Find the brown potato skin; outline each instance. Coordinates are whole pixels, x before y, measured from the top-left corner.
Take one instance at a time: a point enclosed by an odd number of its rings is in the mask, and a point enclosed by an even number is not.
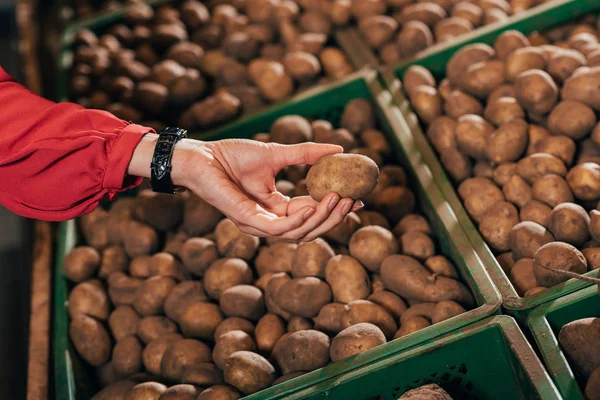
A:
[[[386,290],[382,290],[371,294],[367,299],[372,302],[381,306],[389,312],[394,318],[399,319],[403,312],[408,308],[406,304],[402,298],[394,293]]]
[[[72,318],[69,328],[69,335],[77,351],[86,362],[93,366],[100,366],[107,362],[110,356],[111,345],[109,336],[102,324],[93,318],[80,314]]]
[[[269,313],[264,315],[258,322],[255,329],[255,336],[258,350],[262,353],[266,354],[270,354],[279,338],[287,331],[282,320],[278,315]]]
[[[117,341],[130,335],[136,335],[138,324],[140,319],[139,315],[135,312],[133,308],[129,306],[117,306],[111,313],[108,319],[108,324],[113,337]]]
[[[294,255],[298,246],[296,243],[281,242],[279,243],[274,243],[267,247],[260,247],[258,255],[254,261],[256,271],[261,276],[267,273],[271,272],[275,273],[280,272],[284,272],[288,273],[292,271]]]
[[[335,336],[331,343],[330,352],[330,357],[333,362],[339,361],[357,354],[361,353],[379,345],[387,343],[386,338],[382,331],[375,325],[368,323],[358,323],[345,329]]]
[[[296,278],[285,283],[276,291],[274,299],[276,304],[284,310],[295,315],[307,318],[315,317],[323,306],[331,301],[332,295],[332,291],[328,284],[314,277],[307,277],[303,278]]]
[[[175,323],[167,318],[162,316],[149,316],[141,319],[138,323],[136,335],[146,344],[153,340],[165,335],[175,333],[177,332],[177,327]]]
[[[251,394],[270,386],[276,378],[275,369],[268,361],[258,354],[246,351],[239,351],[234,353],[227,359],[224,371],[224,378],[225,382],[233,386],[245,394]]]
[[[589,238],[589,226],[590,218],[583,207],[573,203],[562,203],[555,207],[550,214],[548,224],[548,228],[557,241],[569,243],[575,246],[582,246]]]
[[[387,338],[391,338],[397,330],[397,325],[391,314],[384,308],[373,302],[365,300],[355,300],[345,306],[345,311],[341,318],[341,323],[343,328],[363,322],[372,323],[380,328]]]
[[[291,270],[292,274],[295,278],[309,276],[317,277],[322,279],[325,278],[325,268],[328,262],[335,254],[333,250],[329,244],[321,238],[318,238],[313,241],[305,243],[300,243],[294,252],[292,266]]]
[[[244,260],[236,258],[228,258],[215,261],[206,272],[203,280],[204,288],[209,296],[214,299],[218,299],[223,292],[230,287],[240,284],[251,284],[252,280],[252,271],[248,265]]]
[[[142,354],[142,361],[145,369],[152,374],[156,375],[160,375],[161,371],[161,363],[164,353],[171,344],[177,340],[182,339],[181,335],[174,333],[170,333],[162,336],[149,342],[144,348]]]
[[[188,305],[179,320],[179,325],[182,332],[186,337],[200,338],[206,340],[211,340],[214,336],[217,327],[224,319],[222,310],[216,304],[197,301]]]
[[[531,221],[525,221],[519,223],[514,226],[510,234],[510,245],[514,261],[518,261],[522,258],[532,258],[537,250],[542,246],[547,243],[554,241],[553,235],[543,226]]]
[[[83,246],[81,247],[77,247],[67,254],[63,263],[63,272],[68,279],[74,282],[80,282],[90,278],[96,271],[100,265],[100,256],[97,250],[92,247]]]
[[[107,294],[102,283],[98,280],[92,280],[80,283],[73,288],[69,294],[67,305],[68,311],[71,318],[79,314],[84,314],[102,320],[106,320],[109,315],[109,302]]]
[[[166,386],[157,382],[143,382],[145,383],[140,383],[135,386],[125,395],[124,400],[136,400],[140,398],[147,399],[157,399],[167,390]]]
[[[112,353],[112,362],[115,373],[121,376],[128,376],[141,370],[142,364],[142,347],[138,339],[134,336],[127,336],[116,343]]]
[[[265,310],[264,296],[261,290],[254,286],[250,285],[236,285],[224,291],[219,299],[219,304],[223,312],[230,317],[239,317],[248,319],[254,321],[259,319],[264,314]]]
[[[409,334],[425,328],[431,325],[431,321],[421,316],[417,316],[406,320],[402,322],[399,330],[395,333],[394,338],[395,339],[405,336]]]
[[[585,318],[576,320],[564,325],[561,329],[558,336],[558,341],[561,347],[565,352],[571,364],[576,372],[586,379],[593,373],[598,364],[600,358],[594,340],[598,333],[600,322],[599,318]]]
[[[560,242],[552,242],[541,247],[534,255],[534,273],[538,286],[551,287],[570,278],[564,275],[551,271],[554,270],[565,270],[581,274],[587,272],[587,261],[581,252],[574,247],[566,243]]]
[[[347,198],[358,199],[368,194],[375,188],[379,175],[379,170],[374,161],[364,156],[353,154],[334,154],[321,158],[318,162],[312,166],[307,175],[307,186],[310,194],[315,200],[320,201],[329,193],[334,192],[343,198]]]
[[[352,236],[348,245],[350,254],[364,265],[370,271],[374,272],[378,271],[383,259],[389,255],[397,253],[398,249],[398,244],[395,239],[393,233],[383,227],[371,225],[363,227],[356,231]]]
[[[164,353],[161,362],[161,375],[169,379],[180,381],[186,368],[186,367],[202,363],[211,362],[211,352],[209,347],[200,341],[192,339],[182,339],[172,342]]]
[[[213,347],[212,358],[213,361],[222,371],[225,366],[225,362],[230,355],[237,351],[245,350],[255,352],[257,348],[254,339],[245,332],[238,330],[233,330],[221,335],[214,348]]]
[[[322,307],[317,316],[313,320],[315,324],[315,329],[326,332],[331,333],[338,333],[343,329],[341,319],[342,316],[345,311],[345,305],[341,303],[329,303]]]
[[[422,232],[413,230],[405,233],[399,238],[400,247],[403,254],[416,258],[420,260],[424,260],[434,255],[435,253],[435,245],[432,239],[426,234]]]
[[[320,331],[312,330],[302,330],[293,333],[286,338],[281,349],[280,362],[280,366],[284,373],[303,371],[311,371],[325,366],[329,360],[329,351],[330,341],[328,336]]]
[[[342,303],[349,303],[355,300],[364,299],[370,294],[370,281],[366,270],[357,260],[349,256],[337,255],[332,258],[328,261],[325,271],[325,278],[332,290],[334,301]]]
[[[538,286],[538,284],[534,272],[534,262],[532,258],[522,258],[514,264],[510,271],[510,278],[518,294],[523,297],[529,290]]]

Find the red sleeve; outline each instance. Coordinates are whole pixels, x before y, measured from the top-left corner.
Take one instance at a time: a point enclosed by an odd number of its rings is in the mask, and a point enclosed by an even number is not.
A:
[[[54,221],[66,220],[91,212],[105,196],[113,198],[117,193],[138,185],[142,180],[125,175],[134,150],[144,134],[153,131],[149,128],[123,121],[109,113],[97,110],[87,110],[73,103],[57,104],[39,97],[15,82],[1,67],[0,70],[0,203],[17,214],[32,218]]]

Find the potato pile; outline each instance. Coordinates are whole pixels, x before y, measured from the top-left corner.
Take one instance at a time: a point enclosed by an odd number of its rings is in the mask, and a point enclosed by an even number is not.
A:
[[[600,345],[600,318],[587,318],[576,320],[565,325],[560,329],[558,340],[577,376],[581,378],[583,382],[587,382],[585,385],[585,395],[587,400],[596,400],[600,399]]]
[[[363,197],[367,209],[349,214],[339,226],[312,242],[298,243],[261,239],[241,232],[234,223],[204,201],[187,193],[172,196],[141,190],[136,197],[117,199],[108,212],[98,209],[78,221],[85,240],[65,257],[63,271],[73,286],[68,298],[69,334],[77,352],[90,365],[97,368],[99,382],[106,387],[94,400],[115,398],[120,393],[126,400],[183,398],[188,399],[236,399],[370,349],[462,313],[474,306],[474,300],[451,261],[438,253],[428,220],[415,212],[415,198],[408,186],[404,169],[391,163],[392,154],[383,135],[377,128],[372,107],[367,100],[359,99],[348,102],[338,128],[323,119],[310,121],[298,115],[283,116],[272,124],[270,131],[256,136],[266,142],[275,139],[293,143],[307,141],[345,143],[353,164],[359,161],[365,169],[379,163],[381,173],[373,192]],[[307,194],[307,165],[287,167],[277,178],[276,186],[287,195]],[[177,397],[172,393],[186,393],[186,397]],[[353,186],[362,191],[361,183]]]
[[[123,6],[124,0],[73,0],[72,3],[74,11],[75,16],[77,19],[81,19],[89,17],[94,15],[95,13],[113,11],[118,9]],[[133,2],[138,0],[128,0]]]
[[[513,15],[549,0],[407,0],[353,0],[352,5],[352,15],[356,19],[359,31],[368,45],[376,51],[383,63],[393,65],[413,56],[434,44],[448,42],[479,27],[503,21]]]
[[[418,115],[427,128],[427,137],[438,153],[447,172],[458,186],[458,194],[486,242],[498,256],[498,261],[513,283],[520,296],[529,296],[568,279],[560,270],[581,274],[600,267],[600,127],[597,118],[600,104],[600,46],[595,18],[586,18],[583,22],[560,27],[543,35],[537,34],[527,37],[516,31],[507,31],[498,38],[493,48],[484,44],[469,45],[454,54],[446,66],[447,77],[437,85],[429,71],[417,66],[410,68],[403,77],[404,87]]]
[[[204,130],[232,120],[241,115],[255,112],[267,104],[288,98],[297,91],[319,82],[341,78],[353,70],[342,51],[328,44],[332,26],[331,18],[320,12],[298,6],[294,1],[251,0],[244,2],[216,2],[210,10],[201,1],[185,0],[179,6],[165,5],[155,10],[141,1],[126,8],[123,23],[112,25],[99,37],[88,29],[77,32],[69,85],[69,98],[86,107],[106,110],[123,119],[162,130],[166,125],[175,125],[194,132]]]

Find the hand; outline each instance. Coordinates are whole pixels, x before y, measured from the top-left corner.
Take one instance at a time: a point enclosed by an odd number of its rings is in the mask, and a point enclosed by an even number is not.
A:
[[[172,179],[175,184],[184,186],[215,207],[232,220],[244,232],[254,235],[301,241],[310,241],[325,233],[340,223],[349,212],[358,210],[363,206],[362,202],[349,199],[342,199],[335,193],[328,194],[320,203],[307,196],[296,197],[291,199],[275,190],[275,177],[285,166],[299,164],[313,164],[326,155],[343,152],[340,146],[310,143],[287,146],[273,143],[266,144],[261,142],[239,139],[205,142],[188,139],[184,139],[177,144],[173,157]],[[132,170],[138,149],[137,148],[128,172],[135,174]],[[147,135],[151,140],[155,141],[154,135]]]

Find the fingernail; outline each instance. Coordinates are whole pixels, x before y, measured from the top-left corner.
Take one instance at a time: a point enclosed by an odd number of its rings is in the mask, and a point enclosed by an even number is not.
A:
[[[361,201],[359,200],[355,202],[353,207],[352,210],[354,212],[359,210],[364,207],[364,203]]]
[[[349,198],[343,206],[342,210],[342,214],[345,215],[349,213],[354,203],[355,202],[351,200]]]
[[[312,216],[315,212],[315,209],[313,208],[311,208],[305,212],[303,216],[303,219],[306,220]]]
[[[330,200],[328,206],[328,211],[331,212],[335,207],[338,203],[340,199],[338,195],[336,193]]]

